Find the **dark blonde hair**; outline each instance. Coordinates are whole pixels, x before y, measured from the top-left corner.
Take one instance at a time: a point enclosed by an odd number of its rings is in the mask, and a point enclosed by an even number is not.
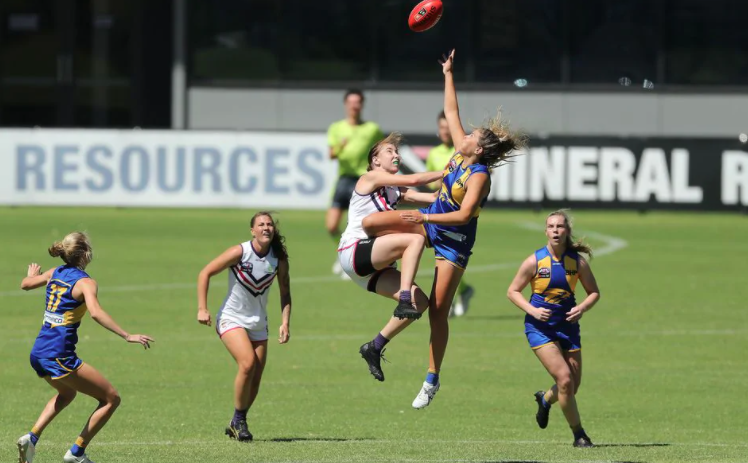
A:
[[[373,145],[368,154],[368,164],[367,171],[373,170],[373,158],[378,154],[380,149],[386,144],[390,144],[394,145],[396,150],[398,150],[401,143],[402,143],[403,137],[400,133],[396,132],[391,132],[387,137]]]
[[[520,151],[526,148],[527,144],[527,136],[519,132],[513,131],[509,128],[509,124],[502,119],[501,107],[498,109],[497,115],[489,119],[484,125],[480,127],[481,135],[478,141],[478,146],[482,148],[483,152],[478,163],[485,165],[490,169],[501,166],[510,158],[520,155]]]
[[[93,252],[89,237],[85,232],[72,232],[67,235],[60,241],[55,242],[48,250],[51,257],[60,257],[68,265],[84,270],[93,258]]]
[[[285,244],[285,237],[280,232],[278,225],[270,211],[261,211],[253,215],[250,222],[250,226],[253,227],[257,218],[264,216],[269,217],[274,227],[274,234],[270,246],[275,256],[280,260],[288,260],[288,253]]]
[[[567,231],[566,241],[565,245],[568,250],[572,250],[578,253],[582,253],[587,254],[590,260],[593,258],[593,252],[592,248],[589,244],[585,243],[583,239],[575,240],[573,233],[573,223],[567,209],[561,209],[550,213],[547,217],[546,222],[550,218],[556,216],[563,217]]]

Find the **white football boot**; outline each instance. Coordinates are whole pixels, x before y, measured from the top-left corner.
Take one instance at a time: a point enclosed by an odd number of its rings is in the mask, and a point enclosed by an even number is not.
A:
[[[85,453],[79,457],[74,456],[69,449],[63,458],[63,463],[95,463],[89,459]]]
[[[35,446],[32,442],[29,434],[25,434],[25,435],[19,438],[17,442],[17,446],[19,454],[18,463],[32,463],[35,455]]]
[[[429,384],[428,382],[424,382],[422,387],[412,404],[413,409],[421,409],[427,407],[431,402],[438,391],[440,387],[438,380],[436,385]]]
[[[455,299],[454,310],[452,315],[455,317],[460,317],[466,314],[469,308],[469,301],[473,296],[475,292],[472,286],[468,286],[462,294],[457,295]]]

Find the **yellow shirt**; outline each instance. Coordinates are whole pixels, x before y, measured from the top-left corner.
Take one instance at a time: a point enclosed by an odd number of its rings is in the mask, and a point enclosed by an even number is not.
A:
[[[455,152],[454,146],[449,146],[442,144],[430,150],[426,162],[426,171],[439,171],[444,170]],[[435,182],[429,185],[432,190],[438,188],[438,182]]]
[[[385,137],[377,123],[367,121],[357,125],[350,125],[346,119],[332,123],[327,131],[328,143],[338,157],[338,176],[360,176],[367,172],[369,151],[373,145]],[[346,140],[345,146],[341,149],[342,140]]]

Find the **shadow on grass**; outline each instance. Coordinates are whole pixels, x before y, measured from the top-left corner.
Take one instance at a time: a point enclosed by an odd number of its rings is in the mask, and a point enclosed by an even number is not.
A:
[[[611,443],[609,444],[595,444],[595,447],[601,448],[614,447],[629,447],[639,448],[662,447],[667,447],[671,445],[667,443]]]
[[[273,442],[337,442],[360,441],[374,441],[374,438],[343,438],[321,437],[286,437],[282,438],[262,439],[258,441]]]
[[[492,460],[490,461],[483,461],[479,463],[550,463],[546,462],[534,460]],[[624,461],[612,461],[609,463],[644,463],[646,462]]]
[[[493,461],[489,461],[479,462],[482,463],[549,463],[547,462],[540,461],[534,460],[491,460]]]

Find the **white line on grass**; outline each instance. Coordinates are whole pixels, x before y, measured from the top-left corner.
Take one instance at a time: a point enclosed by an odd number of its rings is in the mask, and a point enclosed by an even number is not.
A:
[[[105,293],[153,291],[196,288],[196,282],[189,283],[168,283],[133,285],[113,286],[100,288],[99,291]],[[611,254],[628,246],[627,242],[620,238],[593,232],[586,232],[587,236],[605,242],[604,246],[596,250],[596,256]],[[492,264],[480,265],[469,267],[466,273],[473,274],[488,273],[499,270],[504,270],[517,267],[519,263],[500,262]],[[326,276],[304,276],[292,278],[292,284],[328,283],[345,281],[337,276],[328,275]],[[11,290],[9,291],[0,291],[0,297],[7,297],[30,296],[39,294],[29,291]],[[518,226],[529,230],[540,231],[544,230],[544,226],[531,222],[518,222]],[[423,269],[419,274],[420,278],[433,275],[432,269]],[[210,283],[214,286],[226,285],[225,280],[219,280]]]

